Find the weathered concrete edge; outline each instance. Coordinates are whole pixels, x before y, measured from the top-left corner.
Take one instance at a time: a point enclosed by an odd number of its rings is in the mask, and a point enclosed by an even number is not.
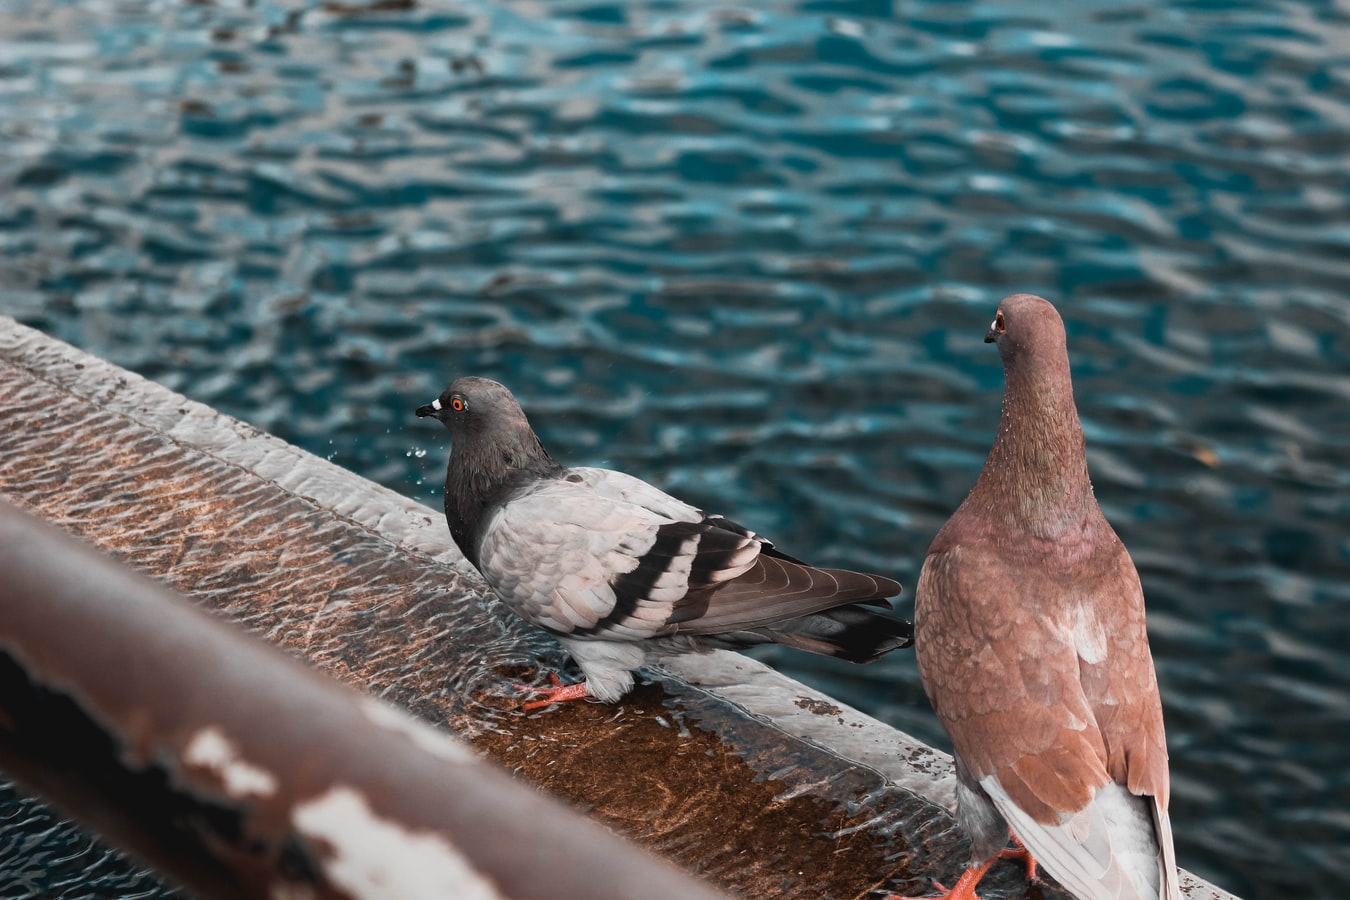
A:
[[[409,550],[423,552],[477,577],[449,538],[439,513],[202,403],[190,399],[159,384],[0,315],[0,356],[60,389],[134,421],[177,442],[247,471]]]
[[[449,538],[440,513],[232,417],[6,317],[0,315],[0,357],[72,395],[129,418],[186,446],[242,468],[401,547],[459,568],[476,581],[478,577]],[[840,759],[842,765],[860,765],[948,812],[954,812],[954,769],[949,755],[741,654],[719,651],[710,654],[667,658],[660,668],[668,676],[686,683]],[[1235,896],[1183,870],[1182,891],[1192,900],[1239,900]]]

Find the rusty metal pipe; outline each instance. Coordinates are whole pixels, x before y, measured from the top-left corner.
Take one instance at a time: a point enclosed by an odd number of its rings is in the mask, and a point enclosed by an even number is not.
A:
[[[552,898],[628,898],[702,900],[723,895],[509,778],[448,737],[392,708],[356,694],[277,650],[212,617],[163,587],[112,562],[90,547],[0,501],[0,769],[119,846],[204,897]]]

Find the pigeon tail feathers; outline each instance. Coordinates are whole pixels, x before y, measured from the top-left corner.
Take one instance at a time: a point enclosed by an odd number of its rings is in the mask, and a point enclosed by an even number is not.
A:
[[[834,657],[861,664],[872,662],[890,651],[911,646],[913,642],[913,626],[907,621],[889,616],[860,604],[853,604],[827,610],[768,626],[765,630],[774,642],[819,655]]]
[[[1173,895],[1163,892],[1162,852],[1155,829],[1152,798],[1133,795],[1120,783],[1110,782],[1097,791],[1091,802],[1077,813],[1063,815],[1061,823],[1047,826],[1026,813],[1003,791],[996,778],[990,776],[980,783],[1023,844],[1039,862],[1079,900],[1171,900]]]

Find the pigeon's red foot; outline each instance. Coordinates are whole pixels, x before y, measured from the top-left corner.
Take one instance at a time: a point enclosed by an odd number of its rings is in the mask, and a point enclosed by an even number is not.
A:
[[[1039,880],[1037,870],[1037,863],[1035,859],[1016,835],[1012,835],[1011,838],[1017,849],[1003,849],[998,858],[1005,859],[1015,859],[1024,863],[1026,871],[1026,879],[1028,883],[1035,883]]]
[[[515,684],[516,689],[546,695],[538,699],[521,705],[521,709],[527,711],[546,707],[559,702],[590,698],[587,682],[583,681],[575,684],[563,685],[557,674],[550,674],[550,678],[553,688],[543,688],[534,686]]]
[[[949,890],[935,880],[933,887],[941,893],[937,898],[914,898],[892,895],[886,900],[980,900],[974,889],[998,856],[979,866],[968,868],[964,871],[955,885]]]
[[[1016,848],[1003,849],[999,854],[979,867],[966,869],[954,887],[949,890],[935,880],[934,887],[942,894],[936,898],[909,898],[892,895],[886,900],[981,900],[975,892],[975,888],[987,870],[999,859],[1015,859],[1025,864],[1027,883],[1034,883],[1038,880],[1036,860],[1015,835],[1009,835]]]

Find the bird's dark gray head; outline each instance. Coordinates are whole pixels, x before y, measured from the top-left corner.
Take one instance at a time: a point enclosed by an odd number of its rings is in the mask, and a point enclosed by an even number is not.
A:
[[[472,562],[477,562],[476,532],[485,514],[511,492],[532,479],[551,477],[564,470],[553,462],[534,433],[517,400],[505,386],[485,378],[468,376],[457,379],[434,401],[415,410],[417,416],[439,419],[450,432],[453,446],[447,472],[444,495],[447,520],[456,543]]]
[[[541,470],[555,467],[531,427],[517,400],[507,388],[499,383],[482,377],[466,376],[457,379],[434,401],[417,409],[415,415],[439,419],[450,432],[455,457],[469,468],[495,472],[511,469]]]
[[[472,376],[457,378],[433,403],[418,407],[416,416],[436,418],[446,426],[454,439],[476,435],[491,439],[497,439],[530,431],[529,423],[517,400],[505,386],[489,379]]]
[[[985,343],[996,343],[1005,367],[1021,357],[1032,356],[1045,359],[1059,358],[1067,355],[1065,330],[1061,317],[1050,302],[1032,294],[1013,294],[1000,303],[994,320],[985,337]]]

